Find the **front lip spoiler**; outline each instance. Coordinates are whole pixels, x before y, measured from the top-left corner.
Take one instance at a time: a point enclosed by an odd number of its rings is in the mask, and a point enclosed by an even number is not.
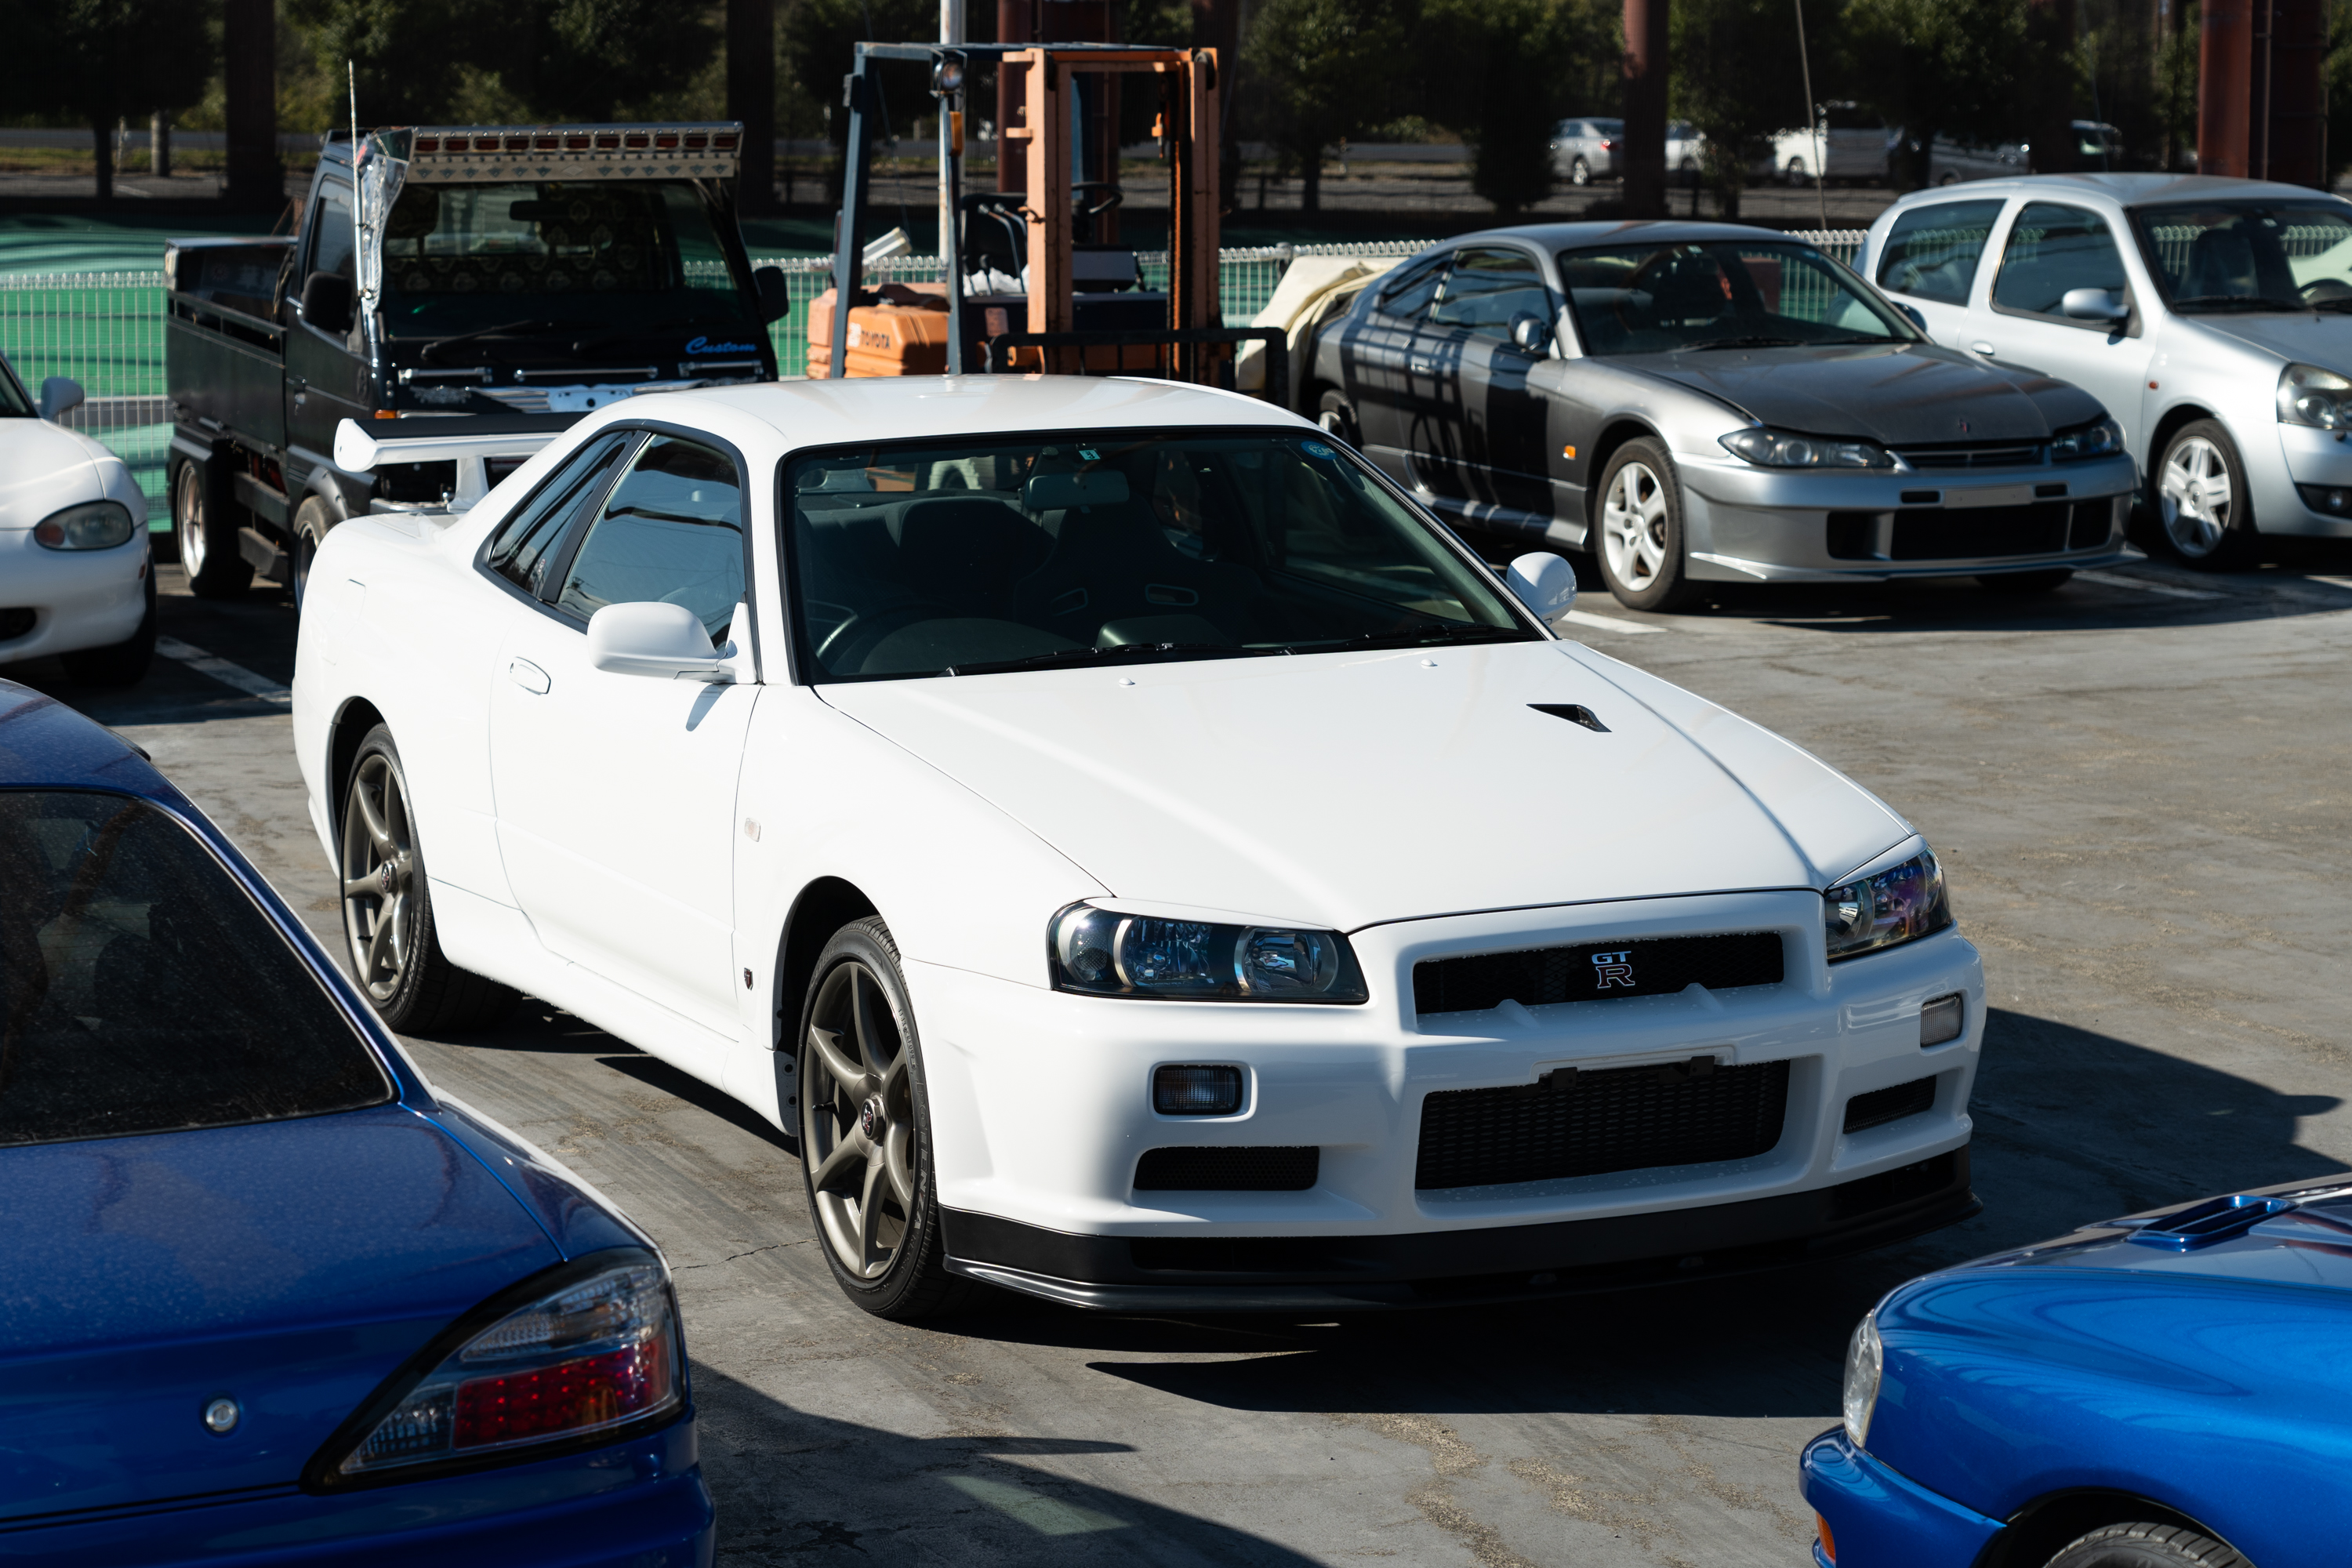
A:
[[[1685,1210],[1476,1231],[1331,1238],[1366,1259],[1359,1278],[1277,1278],[1223,1271],[1140,1269],[1129,1261],[1130,1237],[1076,1237],[983,1215],[946,1211],[949,1272],[1066,1306],[1115,1313],[1194,1313],[1387,1310],[1464,1306],[1558,1298],[1716,1279],[1839,1258],[1903,1242],[1974,1216],[1983,1207],[1969,1185],[1969,1149],[1965,1145],[1901,1170],[1810,1192]],[[1859,1199],[1874,1184],[1928,1166],[1936,1187],[1835,1219],[1843,1195]],[[1465,1241],[1503,1270],[1488,1273],[1436,1272],[1430,1253],[1458,1250]],[[1097,1277],[1076,1279],[1038,1266],[1057,1262]],[[1644,1229],[1664,1233],[1641,1245],[1623,1245]],[[1578,1253],[1617,1254],[1605,1261],[1577,1262]],[[994,1259],[959,1256],[985,1249]]]
[[[2114,548],[2058,554],[1965,558],[1898,564],[1879,561],[1858,561],[1850,567],[1792,566],[1707,552],[1691,552],[1688,557],[1761,582],[1790,583],[1872,582],[1962,575],[1986,575],[2051,569],[2095,570],[2126,563],[2139,558],[2120,542]]]

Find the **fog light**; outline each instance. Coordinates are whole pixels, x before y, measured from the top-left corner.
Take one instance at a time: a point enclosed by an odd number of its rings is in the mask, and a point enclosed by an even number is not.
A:
[[[1930,1000],[1923,1005],[1920,1016],[1920,1043],[1923,1049],[1958,1039],[1963,1032],[1965,1024],[1964,999],[1959,994],[1952,994]]]
[[[1231,1115],[1240,1110],[1243,1090],[1241,1068],[1229,1066],[1163,1066],[1155,1070],[1152,1099],[1154,1110],[1164,1115],[1200,1116]]]

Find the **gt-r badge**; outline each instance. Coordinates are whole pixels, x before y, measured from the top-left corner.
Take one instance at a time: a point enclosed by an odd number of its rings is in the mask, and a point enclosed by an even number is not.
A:
[[[1635,988],[1636,983],[1630,959],[1630,950],[1612,952],[1596,952],[1590,956],[1596,968],[1596,990],[1604,990],[1613,985]]]

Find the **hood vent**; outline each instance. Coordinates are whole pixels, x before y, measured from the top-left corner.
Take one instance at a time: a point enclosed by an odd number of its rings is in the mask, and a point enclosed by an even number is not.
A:
[[[1578,704],[1535,703],[1528,705],[1534,710],[1575,723],[1596,732],[1608,733],[1609,730],[1588,707]]]

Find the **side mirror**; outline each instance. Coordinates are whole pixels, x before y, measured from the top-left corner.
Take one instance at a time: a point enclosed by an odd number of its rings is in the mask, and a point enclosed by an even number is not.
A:
[[[2061,300],[2061,313],[2071,319],[2119,323],[2128,319],[2129,308],[2124,301],[2121,291],[2093,288],[2078,288],[2066,290]]]
[[[1540,354],[1548,349],[1551,336],[1550,327],[1541,317],[1532,312],[1523,311],[1514,316],[1509,326],[1510,338],[1515,346],[1530,354]]]
[[[352,325],[354,299],[352,279],[335,273],[318,271],[309,275],[300,291],[299,307],[304,322],[316,330],[336,335],[347,333]]]
[[[1924,333],[1929,331],[1928,324],[1922,311],[1911,305],[1897,302],[1896,309],[1910,321],[1912,324]]]
[[[1545,551],[1524,553],[1511,562],[1506,572],[1506,584],[1523,604],[1547,624],[1572,607],[1577,591],[1576,574],[1570,563],[1561,556]]]
[[[787,279],[781,268],[772,265],[754,268],[753,277],[761,319],[763,323],[771,323],[784,319],[789,313],[791,304]]]
[[[729,660],[714,647],[699,617],[683,605],[658,601],[611,604],[593,613],[586,632],[590,665],[599,670],[667,679],[690,679],[717,683],[733,679]]]
[[[40,418],[54,421],[62,414],[83,404],[85,395],[82,386],[70,377],[52,376],[44,380],[38,400],[38,411]]]

